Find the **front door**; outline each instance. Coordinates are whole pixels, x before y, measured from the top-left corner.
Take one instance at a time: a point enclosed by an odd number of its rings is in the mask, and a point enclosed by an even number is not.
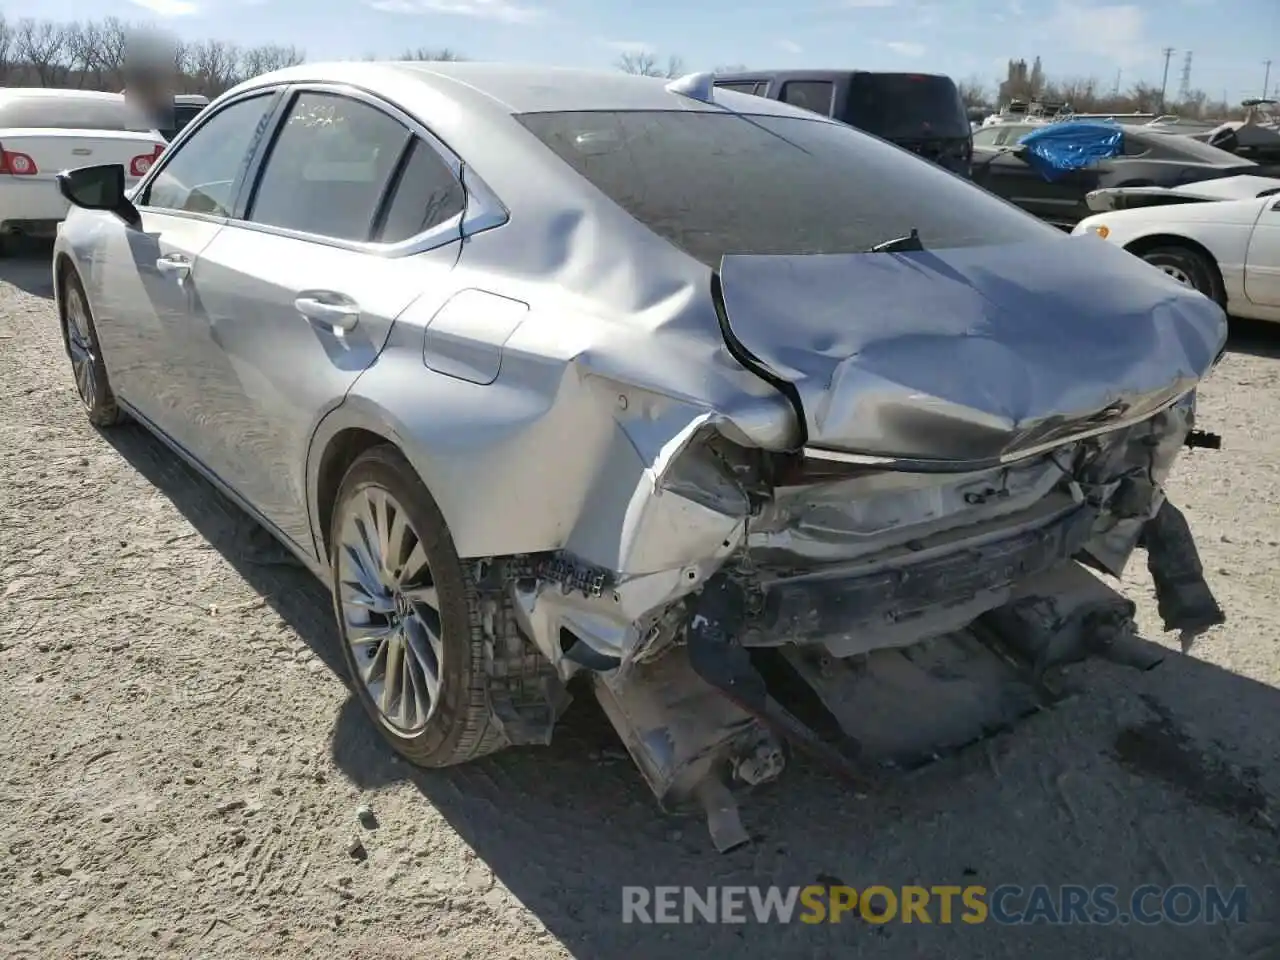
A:
[[[143,186],[136,199],[142,219],[141,230],[121,226],[106,244],[99,284],[104,354],[111,359],[110,377],[123,399],[188,452],[200,459],[200,424],[216,413],[216,400],[206,392],[207,374],[216,357],[205,325],[199,322],[202,306],[196,270],[201,256],[228,220],[242,172],[271,111],[274,96],[263,94],[233,102],[211,115],[178,150],[164,156],[155,174]]]
[[[1280,199],[1272,198],[1263,207],[1250,237],[1245,268],[1245,290],[1247,298],[1256,304],[1280,309]]]
[[[207,335],[220,354],[214,366],[221,418],[203,425],[212,468],[303,550],[312,548],[304,471],[310,442],[319,421],[344,399],[352,384],[382,351],[397,315],[421,296],[448,296],[444,285],[459,255],[464,191],[437,148],[373,101],[333,92],[305,89],[297,92],[255,187],[244,220],[226,227],[204,252],[195,270]]]

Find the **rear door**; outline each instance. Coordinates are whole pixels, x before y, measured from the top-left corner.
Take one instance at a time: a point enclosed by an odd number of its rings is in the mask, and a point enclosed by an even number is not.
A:
[[[241,219],[219,232],[197,262],[194,272],[210,340],[220,349],[205,389],[217,395],[220,416],[203,424],[213,469],[303,550],[311,547],[304,468],[310,442],[320,418],[343,401],[351,385],[382,351],[395,318],[421,294],[442,285],[458,259],[465,197],[456,159],[421,126],[395,108],[372,97],[319,85],[295,89],[283,122],[257,173]]]
[[[130,229],[112,218],[101,261],[92,272],[98,332],[114,387],[136,410],[197,458],[202,459],[200,422],[216,414],[216,399],[204,392],[204,377],[218,354],[205,325],[196,321],[202,310],[201,290],[192,279],[198,259],[231,214],[237,190],[257,141],[263,136],[276,101],[274,93],[263,93],[229,102],[210,115],[180,148],[163,156],[155,172],[142,184],[135,201],[142,218],[141,229]]]

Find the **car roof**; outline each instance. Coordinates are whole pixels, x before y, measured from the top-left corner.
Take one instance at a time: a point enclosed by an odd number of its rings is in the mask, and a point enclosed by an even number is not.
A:
[[[108,92],[61,88],[38,88],[0,88],[0,99],[26,99],[30,98],[73,99],[111,101],[118,101],[123,99],[123,94]]]
[[[852,76],[865,74],[883,76],[923,76],[948,79],[947,75],[918,71],[893,71],[850,69],[823,69],[805,70],[791,68],[779,70],[768,69],[715,73],[716,83],[740,81],[744,82],[767,79],[788,80],[807,80],[836,82]]]
[[[325,82],[353,84],[394,99],[413,98],[425,88],[464,110],[508,114],[571,111],[676,110],[717,110],[722,107],[668,91],[666,79],[630,75],[622,72],[531,65],[476,62],[341,62],[298,65],[263,75],[238,86],[236,90],[285,83]],[[816,115],[797,107],[730,91],[716,91],[719,104],[734,111],[756,115],[798,116],[813,120]]]

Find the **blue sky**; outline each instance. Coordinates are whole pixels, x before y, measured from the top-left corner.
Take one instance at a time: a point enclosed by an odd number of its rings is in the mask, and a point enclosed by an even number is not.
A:
[[[691,70],[738,62],[755,67],[859,67],[875,69],[926,69],[994,84],[1009,56],[1040,57],[1049,76],[1095,77],[1110,86],[1119,70],[1124,87],[1139,79],[1159,83],[1163,67],[1162,47],[1174,47],[1168,86],[1177,90],[1184,54],[1193,51],[1192,86],[1232,101],[1261,94],[1266,59],[1275,58],[1270,89],[1280,87],[1280,0],[763,0],[637,0],[633,3],[603,3],[591,0],[102,0],[89,6],[76,0],[7,0],[0,8],[10,20],[28,16],[66,20],[110,16],[161,24],[188,41],[213,37],[241,44],[279,43],[300,45],[312,60],[394,55],[409,47],[451,47],[471,59],[532,61],[608,68],[622,51],[648,49],[664,57],[678,54]]]

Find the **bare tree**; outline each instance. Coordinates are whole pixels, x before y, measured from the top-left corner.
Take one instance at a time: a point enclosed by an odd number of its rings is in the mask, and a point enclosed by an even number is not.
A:
[[[989,102],[988,89],[979,77],[970,77],[957,85],[962,100],[966,108],[972,109],[986,106]]]
[[[302,51],[293,46],[265,45],[245,50],[240,59],[238,79],[244,80],[269,72],[302,63],[306,57]]]
[[[0,83],[7,83],[13,62],[14,51],[14,32],[12,27],[4,16],[0,12]]]
[[[191,46],[189,53],[192,79],[199,92],[212,97],[223,93],[241,79],[241,51],[236,45],[214,40],[209,40]]]
[[[53,86],[64,75],[65,65],[62,59],[66,51],[66,36],[62,26],[50,21],[38,21],[28,18],[19,22],[15,39],[15,51],[17,58],[32,68],[40,86]]]
[[[108,17],[98,25],[98,38],[96,48],[96,64],[95,68],[96,84],[100,89],[105,87],[116,92],[124,87],[124,69],[128,45],[128,38],[132,29],[130,24],[115,17]]]
[[[713,70],[714,74],[727,74],[744,72],[749,69],[746,64],[736,63],[724,64],[715,66]]]
[[[677,77],[684,73],[684,67],[682,59],[676,56],[670,56],[664,67],[654,53],[643,52],[625,52],[619,57],[617,68],[625,73],[642,76],[657,77]]]
[[[95,71],[100,43],[100,39],[97,25],[91,22],[82,23],[74,22],[66,25],[64,29],[66,40],[66,57],[69,67],[69,79],[75,86],[82,88],[98,79],[98,75]]]
[[[399,58],[403,61],[410,61],[427,62],[431,61],[440,62],[457,62],[466,59],[457,52],[447,47],[437,49],[422,47],[412,49],[406,49]]]

